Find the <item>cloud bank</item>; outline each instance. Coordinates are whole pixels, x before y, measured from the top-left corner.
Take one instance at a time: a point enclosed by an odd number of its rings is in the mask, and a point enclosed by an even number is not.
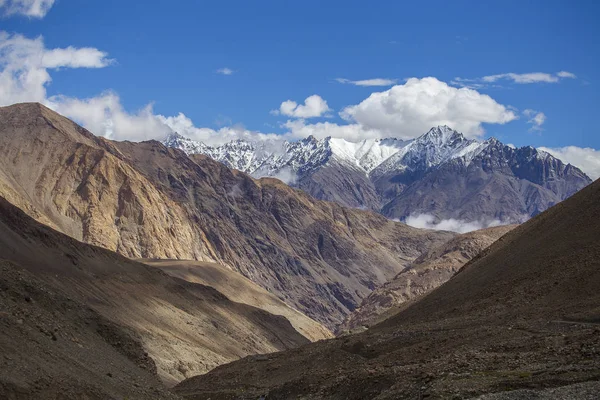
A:
[[[193,139],[203,141],[209,144],[219,144],[239,138],[245,138],[255,140],[278,137],[274,135],[250,131],[238,126],[226,127],[217,130],[195,127],[191,120],[182,113],[175,116],[155,115],[151,103],[136,112],[125,111],[119,95],[109,90],[96,96],[82,99],[59,95],[48,97],[46,88],[52,81],[50,73],[61,68],[103,68],[115,63],[106,52],[93,48],[78,48],[74,47],[47,49],[41,36],[33,39],[17,34],[11,34],[0,31],[0,106],[23,102],[39,102],[76,121],[97,135],[116,140],[128,140],[137,141],[163,138],[168,134],[176,131]]]
[[[411,215],[406,219],[405,223],[410,226],[423,229],[445,230],[460,233],[465,233],[485,228],[503,225],[502,221],[494,219],[495,220],[475,221],[468,221],[457,219],[447,219],[436,222],[435,216],[428,214],[419,214],[417,215]]]

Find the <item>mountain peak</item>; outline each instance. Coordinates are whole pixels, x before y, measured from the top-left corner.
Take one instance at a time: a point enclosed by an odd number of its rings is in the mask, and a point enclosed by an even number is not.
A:
[[[317,143],[318,141],[318,140],[315,136],[311,135],[309,135],[309,136],[301,140],[302,142],[307,143]]]
[[[464,140],[464,136],[459,132],[453,129],[446,125],[441,125],[436,127],[432,127],[428,132],[421,136],[416,139],[417,141],[424,142],[431,142],[438,145],[443,145],[457,139]]]

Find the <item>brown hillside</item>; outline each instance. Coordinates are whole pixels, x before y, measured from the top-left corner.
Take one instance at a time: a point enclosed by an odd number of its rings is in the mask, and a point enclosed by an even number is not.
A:
[[[350,314],[338,329],[340,331],[350,331],[371,326],[386,319],[402,310],[421,297],[446,282],[466,263],[509,231],[514,229],[515,225],[510,225],[483,229],[463,234],[455,237],[443,244],[432,248],[420,256],[404,270],[391,280],[375,290],[364,299],[360,307]]]
[[[510,232],[470,262],[449,281],[400,313],[360,334],[318,343],[260,358],[251,357],[220,367],[203,376],[186,380],[175,388],[178,393],[189,399],[251,399],[260,394],[267,394],[269,399],[309,398],[314,399],[363,399],[470,398],[481,394],[528,388],[530,394],[538,389],[561,386],[579,382],[600,380],[600,212],[600,181],[597,181],[572,197]],[[594,398],[598,393],[588,392],[587,398]]]
[[[36,393],[35,381],[42,378],[50,391],[58,388],[54,383],[67,380],[93,386],[102,393],[106,380],[96,381],[97,375],[107,374],[106,365],[118,362],[122,371],[128,368],[122,359],[113,358],[119,351],[128,354],[130,347],[134,348],[135,361],[142,359],[157,370],[158,375],[165,383],[172,384],[187,377],[208,371],[218,365],[251,354],[270,352],[298,346],[310,342],[295,330],[287,319],[248,305],[232,301],[214,288],[172,277],[157,269],[128,259],[110,251],[82,243],[38,223],[0,197],[0,259],[7,260],[3,274],[2,304],[4,331],[1,354],[38,343],[45,354],[36,359],[34,354],[15,355],[0,368],[8,392]],[[107,353],[105,364],[85,366],[90,375],[78,374],[76,369],[68,367],[69,360],[90,358],[111,344],[114,348]],[[98,344],[103,335],[93,326],[80,323],[91,319],[109,327],[116,340]],[[143,376],[140,370],[121,376],[120,390],[127,386],[124,376]],[[13,374],[30,367],[31,375],[22,375],[15,383]],[[88,345],[75,347],[80,334],[86,337]],[[245,290],[256,290],[250,282]],[[50,339],[40,336],[35,329],[47,335]],[[40,342],[40,337],[49,342]]]
[[[215,261],[231,267],[302,312],[332,328],[374,288],[392,278],[423,251],[452,237],[450,233],[423,231],[390,221],[377,214],[342,207],[336,204],[318,201],[273,179],[255,180],[245,174],[227,169],[221,164],[202,156],[188,157],[181,151],[167,148],[155,141],[142,143],[114,142],[98,138],[69,120],[38,104],[19,104],[0,108],[0,194],[38,220],[76,239],[112,250],[129,257]]]

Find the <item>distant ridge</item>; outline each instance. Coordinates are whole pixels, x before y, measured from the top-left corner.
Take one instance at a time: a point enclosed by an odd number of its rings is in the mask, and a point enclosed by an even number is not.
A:
[[[181,149],[190,154],[204,154],[228,166],[248,173],[256,177],[269,176],[275,177],[320,199],[334,201],[346,206],[365,208],[380,212],[386,217],[403,220],[412,215],[428,214],[438,221],[452,218],[469,221],[497,220],[503,223],[522,222],[568,197],[592,181],[578,168],[565,164],[548,153],[531,147],[512,148],[493,138],[483,141],[471,140],[447,126],[437,126],[415,140],[385,139],[368,139],[355,143],[329,137],[321,140],[311,137],[294,142],[273,140],[252,142],[237,140],[214,148],[172,133],[162,142],[167,146]]]

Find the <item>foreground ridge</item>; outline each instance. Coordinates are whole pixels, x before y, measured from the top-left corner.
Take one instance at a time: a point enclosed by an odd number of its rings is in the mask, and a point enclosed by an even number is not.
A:
[[[186,380],[176,387],[176,392],[189,399],[232,398],[250,399],[260,394],[276,399],[305,398],[317,399],[408,398],[469,398],[484,394],[524,388],[535,389],[561,386],[579,382],[600,381],[600,293],[597,289],[600,284],[600,182],[597,181],[572,197],[511,231],[462,268],[452,279],[403,311],[362,333],[306,346],[260,359],[251,357],[218,368],[203,376]]]

